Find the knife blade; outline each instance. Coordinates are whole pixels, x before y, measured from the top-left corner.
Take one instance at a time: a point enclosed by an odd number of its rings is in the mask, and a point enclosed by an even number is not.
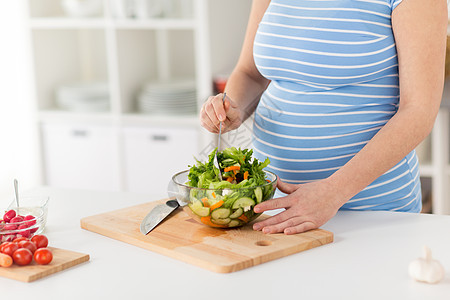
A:
[[[140,230],[145,236],[150,232],[168,216],[175,210],[180,206],[176,199],[170,199],[164,203],[156,206],[148,213],[142,221],[140,226]]]

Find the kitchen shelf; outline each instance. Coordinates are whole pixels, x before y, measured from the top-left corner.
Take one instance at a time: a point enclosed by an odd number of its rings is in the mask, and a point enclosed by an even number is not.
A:
[[[92,28],[105,29],[108,25],[108,21],[103,18],[81,19],[70,18],[58,17],[53,18],[34,18],[29,21],[30,28],[35,29],[72,29],[77,28],[75,29],[86,28]]]
[[[83,28],[117,29],[130,29],[171,30],[175,29],[194,30],[197,25],[196,21],[192,19],[168,19],[128,20],[99,18],[81,19],[75,18],[55,17],[53,18],[35,18],[30,20],[29,23],[30,28],[35,29],[60,29]]]
[[[158,126],[168,126],[166,127],[180,126],[199,127],[199,115],[155,115],[140,113],[135,113],[113,114],[106,112],[86,113],[88,112],[75,112],[60,110],[42,110],[37,113],[38,121],[44,123],[48,122],[55,123],[53,122],[76,123],[112,123],[121,124],[126,126],[130,125],[151,126],[157,125]]]
[[[131,125],[154,126],[152,125],[161,126],[165,126],[170,127],[177,126],[200,127],[198,115],[182,115],[178,116],[172,115],[152,115],[133,113],[128,113],[121,116],[120,121],[123,125]]]
[[[421,177],[433,177],[435,171],[432,165],[422,165],[424,164],[420,165],[420,173]]]
[[[87,123],[91,124],[100,123],[110,123],[119,121],[117,114],[116,116],[108,112],[98,112],[94,113],[80,112],[76,112],[60,110],[41,110],[37,112],[38,121],[42,123],[52,122],[77,123]]]
[[[112,21],[112,27],[119,29],[151,29],[155,30],[159,29],[174,30],[178,30],[182,29],[187,30],[192,30],[196,28],[197,22],[192,19],[154,19],[150,20],[116,20]]]
[[[115,18],[111,13],[111,1],[103,0],[103,9],[96,17],[74,18],[65,16],[59,0],[25,0],[28,6],[27,21],[32,50],[35,93],[36,120],[39,131],[39,148],[41,152],[42,184],[58,187],[95,188],[89,184],[103,172],[96,163],[108,166],[105,171],[102,189],[123,190],[135,189],[145,193],[146,171],[140,168],[148,162],[149,157],[161,157],[160,163],[171,172],[187,166],[180,166],[182,154],[174,160],[173,155],[182,148],[191,158],[199,153],[204,155],[214,142],[215,137],[200,126],[198,115],[161,115],[140,113],[137,108],[137,97],[143,86],[152,81],[185,78],[195,80],[198,109],[212,92],[214,75],[228,73],[233,69],[239,57],[251,4],[240,0],[192,0],[193,16],[188,18],[151,18],[147,19],[127,18]],[[109,110],[96,112],[79,112],[60,109],[54,92],[62,85],[87,82],[107,84],[109,94]],[[157,136],[168,136],[167,140],[148,140],[143,133],[130,140],[128,135],[134,132],[149,132]],[[217,22],[216,15],[233,15],[233,22]],[[74,174],[72,168],[78,172],[89,172],[89,166],[95,170],[94,175]],[[93,151],[97,146],[104,151],[111,150],[102,161],[100,151]],[[146,151],[140,151],[129,145],[145,145]],[[76,157],[76,163],[64,162],[69,157]],[[135,178],[143,178],[137,188]],[[85,136],[76,134],[80,132],[92,132]],[[227,39],[227,47],[223,47],[223,39]],[[59,139],[68,145],[58,145]],[[133,152],[142,156],[135,159]]]

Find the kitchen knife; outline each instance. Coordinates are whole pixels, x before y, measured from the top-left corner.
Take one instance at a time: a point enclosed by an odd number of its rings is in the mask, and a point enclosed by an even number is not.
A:
[[[165,204],[160,204],[153,208],[146,216],[141,223],[140,228],[141,233],[147,235],[151,231],[168,216],[175,210],[180,206],[176,199],[171,199],[164,203]]]

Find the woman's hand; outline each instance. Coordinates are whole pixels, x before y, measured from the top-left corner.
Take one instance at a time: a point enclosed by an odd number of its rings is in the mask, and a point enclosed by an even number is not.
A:
[[[243,117],[241,112],[237,105],[227,96],[222,103],[223,94],[219,94],[215,96],[210,96],[206,102],[203,105],[200,112],[200,121],[202,126],[209,131],[213,133],[218,133],[220,121],[222,121],[222,133],[238,128],[242,124],[243,120],[242,119]]]
[[[263,221],[253,224],[253,230],[261,230],[265,233],[276,233],[283,232],[286,234],[291,234],[300,233],[309,230],[319,228],[333,217],[343,203],[345,199],[340,199],[336,189],[326,180],[297,185],[285,183],[278,178],[277,186],[280,190],[288,195],[284,197],[277,198],[258,204],[254,209],[255,213],[260,213],[269,210],[285,208],[286,210]]]

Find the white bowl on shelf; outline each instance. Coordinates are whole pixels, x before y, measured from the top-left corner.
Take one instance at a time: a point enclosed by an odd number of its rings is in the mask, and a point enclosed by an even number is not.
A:
[[[196,113],[197,109],[197,97],[195,81],[187,79],[171,79],[173,80],[155,81],[149,82],[143,86],[140,93],[137,98],[137,108],[139,112],[149,114],[174,115],[191,115]]]
[[[65,14],[70,17],[91,17],[100,15],[103,7],[103,0],[61,0],[61,6]]]
[[[62,85],[57,88],[55,94],[55,101],[58,108],[65,110],[81,112],[93,112],[108,111],[110,108],[110,98],[109,89],[107,83],[97,82],[81,82]]]

